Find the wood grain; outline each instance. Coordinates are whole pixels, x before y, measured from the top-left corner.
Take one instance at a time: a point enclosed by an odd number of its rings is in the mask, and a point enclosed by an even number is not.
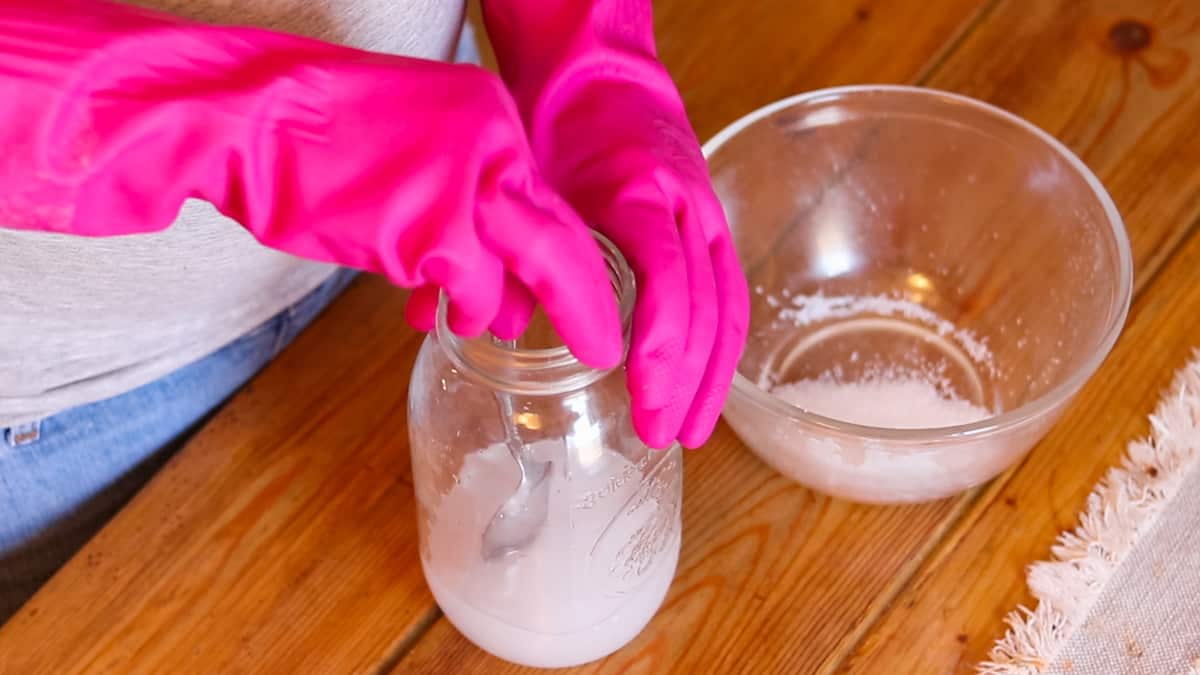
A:
[[[995,0],[860,0],[856,2],[827,0],[761,0],[694,3],[683,0],[659,0],[654,3],[659,54],[679,86],[699,138],[706,139],[737,118],[777,99],[818,88],[855,83],[903,83],[920,79]]]
[[[1112,194],[1131,231],[1135,262],[1142,280],[1152,273],[1177,246],[1200,207],[1200,138],[1195,124],[1200,101],[1200,6],[1188,0],[1056,0],[1034,3],[1004,0],[925,84],[963,93],[1011,110],[1055,135],[1085,160]],[[1146,29],[1149,43],[1134,47],[1118,37],[1133,26]]]
[[[969,672],[1003,630],[1001,618],[1019,602],[1029,602],[1024,583],[1024,566],[1047,557],[1055,534],[1072,526],[1086,494],[1133,437],[1145,432],[1145,416],[1190,349],[1199,345],[1193,321],[1200,304],[1200,242],[1194,238],[1160,275],[1159,271],[1180,240],[1196,229],[1200,210],[1200,138],[1195,125],[1200,116],[1200,6],[1190,2],[1120,2],[1006,3],[973,33],[932,83],[960,83],[970,93],[990,97],[1037,121],[1071,143],[1098,172],[1125,215],[1131,235],[1142,293],[1118,348],[1063,421],[1019,468],[994,482],[964,518],[956,524],[918,574],[840,670],[847,672]],[[1142,46],[1136,25],[1145,26],[1150,43]]]

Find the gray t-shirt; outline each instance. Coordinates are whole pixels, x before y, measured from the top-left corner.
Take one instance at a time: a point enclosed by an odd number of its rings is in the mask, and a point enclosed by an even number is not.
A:
[[[188,200],[173,227],[160,233],[94,239],[4,229],[0,222],[0,429],[133,389],[208,354],[272,316],[320,284],[334,270],[330,266],[308,262],[262,247],[247,232],[203,201]],[[141,0],[141,4],[208,22],[259,26],[296,33],[370,50],[443,60],[451,58],[465,17],[463,0]]]

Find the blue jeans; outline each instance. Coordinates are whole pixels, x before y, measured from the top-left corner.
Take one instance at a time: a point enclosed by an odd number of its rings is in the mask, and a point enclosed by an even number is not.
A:
[[[268,363],[343,290],[355,275],[342,269],[303,299],[245,335],[208,356],[144,386],[115,397],[62,412],[35,424],[1,430],[0,447],[0,623],[4,622],[144,484],[219,405]]]

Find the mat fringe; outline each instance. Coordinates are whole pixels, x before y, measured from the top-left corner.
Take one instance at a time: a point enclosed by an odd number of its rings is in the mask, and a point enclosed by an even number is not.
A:
[[[1104,587],[1132,549],[1139,536],[1149,530],[1176,492],[1188,471],[1200,461],[1200,350],[1195,350],[1189,363],[1177,373],[1170,388],[1151,416],[1151,437],[1130,443],[1120,467],[1110,469],[1089,496],[1077,529],[1061,534],[1052,550],[1052,560],[1035,563],[1028,568],[1027,583],[1038,604],[1032,611],[1022,605],[1004,619],[1010,628],[977,669],[982,675],[1035,675],[1050,669],[1059,652],[1098,599]]]

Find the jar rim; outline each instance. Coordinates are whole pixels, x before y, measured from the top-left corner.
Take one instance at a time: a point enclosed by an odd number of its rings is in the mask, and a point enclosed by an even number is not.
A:
[[[491,339],[489,331],[476,338],[466,338],[456,335],[448,326],[448,298],[443,291],[440,295],[434,334],[436,340],[455,368],[468,377],[490,388],[522,395],[556,395],[584,388],[624,365],[624,353],[621,365],[608,369],[594,369],[580,362],[565,345],[532,349],[508,346]],[[636,297],[636,286],[633,272],[615,244],[593,229],[593,234],[608,269],[610,282],[617,297],[625,351],[628,350],[631,321]]]

